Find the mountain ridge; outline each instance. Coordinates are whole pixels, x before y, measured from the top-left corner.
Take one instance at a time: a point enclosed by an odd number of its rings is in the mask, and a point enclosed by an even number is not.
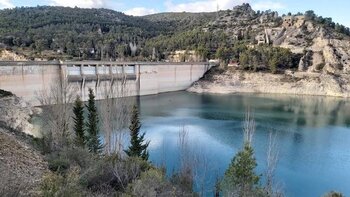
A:
[[[294,69],[307,70],[311,67],[315,70],[322,64],[329,65],[327,71],[335,72],[346,64],[350,63],[348,59],[350,46],[349,41],[350,30],[344,26],[334,23],[331,19],[318,16],[311,10],[302,15],[279,16],[277,12],[267,11],[254,11],[249,4],[243,4],[230,10],[222,10],[218,12],[200,13],[161,13],[138,17],[129,16],[117,11],[105,9],[87,9],[45,6],[0,10],[0,41],[2,48],[8,49],[32,59],[39,57],[46,59],[111,59],[164,60],[171,53],[177,50],[196,51],[203,59],[210,58],[219,58],[225,61],[239,61],[242,52],[231,50],[237,45],[251,46],[256,45],[263,45],[286,48],[295,54],[301,54],[301,61],[294,65]],[[224,50],[232,54],[225,57],[220,57],[219,51]],[[309,63],[312,58],[316,59],[316,63]],[[135,52],[130,50],[136,48]]]

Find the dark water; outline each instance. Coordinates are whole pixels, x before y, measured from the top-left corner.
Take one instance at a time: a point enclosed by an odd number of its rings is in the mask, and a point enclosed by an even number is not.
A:
[[[206,195],[210,196],[217,176],[222,176],[234,155],[241,148],[243,139],[242,126],[245,112],[249,108],[253,111],[257,127],[253,143],[258,164],[257,173],[262,174],[265,169],[267,146],[270,132],[275,132],[279,151],[279,160],[275,178],[279,188],[283,190],[287,196],[295,197],[304,196],[308,197],[319,196],[331,190],[339,191],[348,196],[350,195],[350,102],[337,98],[245,94],[241,95],[202,95],[184,92],[176,92],[152,96],[141,97],[141,103],[142,130],[147,132],[146,137],[151,141],[150,148],[150,158],[154,164],[166,164],[169,173],[178,168],[179,164],[179,152],[178,137],[181,127],[185,126],[188,133],[188,138],[191,150],[206,164],[200,166],[196,176],[197,183],[195,187],[199,192],[204,184]]]

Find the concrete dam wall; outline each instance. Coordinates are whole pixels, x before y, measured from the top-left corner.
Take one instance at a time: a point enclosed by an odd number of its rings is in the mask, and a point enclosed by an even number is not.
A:
[[[62,62],[54,61],[38,62],[0,62],[0,89],[10,91],[35,105],[39,105],[43,103],[42,99],[49,97],[59,91],[64,92],[66,89],[73,96],[80,95],[86,102],[89,88],[94,90],[97,99],[104,99],[108,97],[119,97],[156,94],[166,92],[184,90],[188,88],[194,82],[201,78],[211,67],[208,63],[200,62],[185,63],[147,62],[114,62],[92,61]]]

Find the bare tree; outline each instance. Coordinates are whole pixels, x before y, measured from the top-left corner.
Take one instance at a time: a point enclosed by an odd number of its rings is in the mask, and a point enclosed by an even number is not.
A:
[[[48,137],[53,142],[49,145],[51,149],[60,149],[69,143],[71,117],[72,109],[71,103],[73,102],[75,96],[74,92],[77,92],[75,88],[69,84],[67,80],[58,80],[58,82],[52,85],[49,90],[45,90],[37,94],[37,97],[41,105],[45,106],[45,114],[43,115],[44,131],[44,136]]]
[[[266,183],[265,190],[268,196],[275,197],[280,197],[284,196],[283,193],[277,186],[275,182],[275,173],[279,158],[278,144],[277,143],[276,139],[276,135],[271,132],[269,134],[268,148],[267,151],[266,160],[266,164],[267,168],[265,173]]]
[[[117,179],[119,183],[123,190],[125,190],[127,185],[130,181],[134,180],[141,174],[142,170],[140,165],[136,162],[118,161],[114,164],[113,174]]]
[[[100,103],[100,107],[101,121],[104,132],[104,145],[106,154],[110,155],[113,154],[123,155],[124,146],[123,143],[127,133],[124,129],[128,127],[132,107],[135,103],[135,99],[129,96],[132,94],[128,86],[129,85],[126,79],[124,74],[116,74],[109,83],[104,83],[103,92],[104,100]]]
[[[179,179],[181,186],[185,186],[188,189],[192,190],[193,183],[194,179],[193,168],[194,168],[193,157],[192,152],[189,145],[188,135],[188,131],[185,126],[181,126],[178,138],[179,151],[180,167],[178,177],[179,175]]]
[[[248,109],[245,115],[245,120],[243,124],[244,139],[244,143],[248,143],[251,147],[252,142],[255,132],[256,126],[254,118],[250,110],[251,109]]]
[[[199,195],[202,196],[207,196],[208,192],[213,192],[213,188],[207,187],[210,182],[208,181],[213,179],[210,179],[215,177],[211,177],[212,166],[210,164],[209,159],[205,153],[196,151],[197,152],[193,152],[192,159],[193,157],[193,175],[195,180],[195,184],[199,190]],[[195,150],[199,150],[201,148],[199,148]]]

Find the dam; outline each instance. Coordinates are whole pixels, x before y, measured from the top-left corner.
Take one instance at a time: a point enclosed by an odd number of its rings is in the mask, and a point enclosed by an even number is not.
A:
[[[72,96],[80,95],[83,100],[87,101],[88,91],[89,88],[93,89],[98,100],[111,97],[142,96],[168,92],[184,90],[191,86],[192,83],[200,79],[212,66],[206,62],[183,62],[179,63],[169,62],[123,62],[101,61],[17,61],[4,61],[0,63],[0,89],[12,92],[26,101],[34,105],[39,105],[43,104],[42,99],[58,92],[65,93],[69,91]]]

